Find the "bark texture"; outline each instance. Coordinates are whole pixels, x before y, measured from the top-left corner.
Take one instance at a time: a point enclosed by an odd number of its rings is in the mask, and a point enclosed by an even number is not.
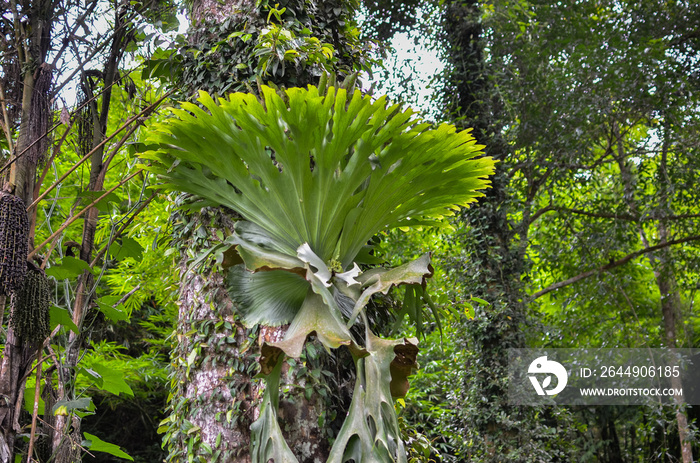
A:
[[[17,62],[22,69],[21,106],[19,110],[20,124],[7,186],[28,205],[32,202],[38,161],[43,157],[48,144],[44,136],[49,126],[51,118],[49,101],[52,83],[52,67],[45,61],[49,46],[54,4],[52,0],[40,0],[32,4],[32,14],[28,15],[26,24],[22,24],[26,35],[20,34],[18,30],[23,12],[13,0],[7,14],[12,14],[16,31],[13,44],[17,55]],[[27,373],[38,351],[37,343],[28,343],[17,337],[8,325],[0,373],[0,454],[0,463],[10,462],[14,457],[15,437],[21,431],[19,419]],[[34,215],[29,214],[28,249],[33,249],[33,229]],[[4,312],[4,303],[1,308]]]
[[[225,289],[223,274],[215,271],[196,271],[189,269],[187,259],[183,259],[180,266],[181,276],[179,318],[171,384],[170,431],[165,437],[170,449],[169,461],[185,461],[189,455],[195,455],[195,461],[250,462],[251,424],[257,419],[264,390],[264,382],[253,379],[258,370],[259,347],[264,342],[276,342],[284,336],[287,326],[277,327],[264,326],[248,330],[237,320],[235,305]],[[329,450],[327,435],[319,424],[319,417],[325,413],[326,403],[319,395],[305,396],[306,379],[285,363],[282,379],[279,420],[289,446],[302,463],[324,463]],[[181,216],[177,219],[176,231],[194,230],[194,235],[186,239],[190,250],[197,249],[216,235],[217,230],[232,230],[234,214],[229,211],[208,209],[199,214]]]
[[[173,357],[172,395],[168,428],[165,439],[170,451],[169,461],[184,461],[192,454],[196,461],[250,462],[251,424],[257,419],[264,386],[263,382],[252,379],[258,370],[259,346],[265,341],[275,341],[283,337],[287,327],[261,327],[246,329],[237,319],[234,302],[230,299],[223,284],[224,274],[208,269],[188,270],[185,258],[181,265],[180,309],[176,345]],[[328,401],[314,391],[308,377],[298,374],[298,361],[288,361],[283,368],[279,414],[279,421],[287,443],[301,463],[325,463],[330,448],[328,424],[337,414],[330,411]],[[264,7],[256,8],[254,0],[196,0],[192,5],[190,42],[194,45],[201,40],[222,39],[205,35],[216,33],[216,25],[226,21],[246,27],[251,24],[265,24],[268,12]],[[232,233],[235,216],[229,211],[209,209],[197,214],[184,214],[175,217],[175,234],[182,250],[191,257],[218,241],[217,231],[226,235]],[[295,18],[312,16],[309,12],[321,7],[321,2],[285,2],[288,13],[292,11]],[[278,86],[288,84],[285,79],[273,79]],[[253,39],[248,46],[256,45]]]

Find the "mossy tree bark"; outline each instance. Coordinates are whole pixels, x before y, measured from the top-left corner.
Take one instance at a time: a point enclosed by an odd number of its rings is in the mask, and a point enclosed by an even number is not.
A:
[[[253,329],[245,328],[238,320],[235,301],[231,300],[224,286],[225,259],[222,266],[188,269],[188,259],[232,233],[236,216],[230,211],[208,208],[199,213],[176,214],[173,218],[176,240],[182,252],[179,320],[172,365],[170,415],[165,421],[168,462],[180,462],[194,456],[194,461],[250,462],[251,425],[258,417],[264,385],[253,378],[258,369],[259,345],[282,339],[287,327],[260,326]],[[330,423],[344,415],[336,410],[348,405],[352,381],[333,392],[334,398],[318,394],[318,381],[307,374],[300,374],[297,361],[287,360],[283,372],[279,417],[288,444],[300,462],[325,463],[329,452]],[[191,7],[190,43],[203,49],[238,30],[253,33],[253,39],[227,58],[244,62],[251,56],[257,35],[268,21],[267,1],[257,8],[253,0],[196,0]],[[196,65],[185,71],[183,88],[192,94],[201,89],[217,94],[223,89],[241,88],[244,80],[254,88],[256,75],[277,85],[290,87],[315,83],[322,72],[314,65],[289,66],[285,75],[275,72],[263,76],[249,66],[238,74],[222,75],[221,67],[212,67],[202,76],[192,72]],[[352,11],[345,0],[336,0],[329,2],[305,1],[286,1],[285,19],[313,27],[314,21],[324,22],[328,34],[318,39],[335,45],[340,63],[353,63],[353,57],[343,53],[343,23],[336,24]],[[309,371],[323,363],[314,350],[303,358],[303,370]]]
[[[456,415],[455,425],[462,429],[465,446],[460,448],[460,454],[473,461],[519,462],[548,460],[558,453],[557,445],[547,431],[547,426],[535,417],[538,411],[530,407],[517,407],[507,404],[508,349],[526,347],[523,327],[533,324],[528,316],[527,297],[521,277],[527,272],[526,255],[532,201],[542,181],[530,173],[526,179],[531,186],[531,193],[526,199],[521,220],[515,220],[513,195],[509,170],[513,162],[513,154],[503,135],[503,103],[493,85],[494,77],[484,59],[485,33],[481,18],[481,7],[478,1],[454,1],[445,3],[442,30],[451,70],[446,83],[444,98],[448,119],[456,120],[457,126],[474,127],[474,137],[485,146],[485,154],[499,160],[491,186],[479,200],[477,206],[464,211],[460,218],[468,225],[469,233],[464,243],[470,257],[465,263],[463,280],[468,292],[488,302],[489,307],[477,309],[474,319],[465,323],[463,340],[465,349],[470,352],[458,401],[465,404]]]

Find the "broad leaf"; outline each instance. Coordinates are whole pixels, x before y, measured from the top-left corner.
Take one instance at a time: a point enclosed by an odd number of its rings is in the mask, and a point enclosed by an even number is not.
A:
[[[279,383],[283,361],[283,355],[276,358],[276,364],[270,373],[265,376],[266,385],[259,417],[251,426],[251,457],[252,463],[267,463],[272,460],[276,463],[298,463],[298,461],[285,441],[277,419],[277,412],[279,404]]]
[[[52,408],[52,413],[55,415],[67,415],[71,412],[79,410],[88,410],[93,409],[94,411],[94,406],[90,397],[84,397],[79,399],[69,400],[64,400],[56,402]]]
[[[123,378],[123,372],[113,369],[101,364],[92,364],[91,367],[99,376],[101,378],[101,382],[98,381],[98,388],[117,395],[124,393],[130,396],[133,396],[133,391]]]
[[[305,242],[325,262],[337,257],[344,269],[348,268],[367,241],[378,232],[387,228],[420,224],[438,224],[456,208],[472,202],[488,184],[486,177],[492,173],[494,162],[489,158],[478,158],[481,148],[467,131],[457,132],[453,126],[443,124],[434,130],[420,121],[410,109],[400,110],[398,105],[388,106],[385,97],[374,101],[370,97],[331,88],[324,96],[312,85],[308,89],[288,88],[284,99],[271,88],[262,87],[263,103],[253,95],[237,93],[216,102],[206,93],[200,92],[199,105],[185,103],[173,111],[175,117],[150,127],[149,143],[160,148],[142,154],[152,162],[147,168],[161,176],[166,187],[195,194],[210,203],[230,207],[261,228],[290,256],[295,256],[295,250]]]
[[[123,304],[113,305],[121,298],[106,296],[108,297],[103,297],[96,301],[96,303],[100,311],[104,314],[106,318],[114,322],[129,320],[129,314],[127,313]]]
[[[418,350],[414,340],[397,341],[380,339],[368,332],[367,343],[368,355],[362,358],[356,358],[357,377],[352,401],[348,415],[335,441],[328,459],[328,463],[343,463],[350,459],[359,462],[396,462],[403,463],[407,461],[404,445],[393,405],[392,390],[398,391],[400,397],[407,389],[407,376],[417,365],[415,361]]]
[[[86,270],[90,270],[89,264],[82,260],[68,256],[64,256],[59,265],[54,265],[45,270],[46,275],[54,277],[58,281],[66,279],[74,278],[81,274]]]
[[[84,432],[85,440],[83,444],[85,447],[92,451],[108,453],[114,456],[132,461],[135,461],[132,457],[123,451],[119,446],[103,441],[96,436],[86,432]]]
[[[228,291],[235,302],[245,324],[250,327],[259,323],[272,326],[277,326],[290,322],[298,312],[306,296],[310,285],[304,278],[294,273],[278,270],[263,272],[251,273],[242,265],[237,265],[230,269],[226,278]]]
[[[340,317],[339,311],[334,301],[330,306],[323,297],[309,289],[301,308],[288,329],[283,340],[270,344],[282,350],[289,356],[298,358],[301,354],[306,339],[310,334],[314,333],[322,344],[327,348],[336,348],[342,345],[349,345],[354,343],[352,336]]]
[[[135,259],[139,259],[143,252],[143,248],[134,238],[124,237],[120,243],[115,242],[110,246],[109,251],[110,255],[116,260],[121,260],[130,257]]]
[[[430,255],[428,252],[416,260],[392,269],[374,269],[363,274],[359,279],[364,288],[362,293],[356,303],[352,314],[350,318],[349,325],[353,323],[356,317],[369,301],[371,296],[379,292],[386,294],[392,286],[403,284],[422,284],[426,278],[430,277],[433,272],[430,262]]]
[[[71,315],[66,309],[53,305],[50,309],[50,326],[52,330],[57,326],[61,325],[69,329],[75,333],[78,334],[80,330],[78,328],[73,321]]]

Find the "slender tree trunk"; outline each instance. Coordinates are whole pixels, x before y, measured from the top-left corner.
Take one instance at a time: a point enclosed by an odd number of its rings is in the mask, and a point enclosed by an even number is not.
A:
[[[681,299],[675,275],[669,248],[664,248],[649,254],[649,260],[651,264],[659,293],[664,334],[663,338],[668,348],[675,348],[678,344],[678,330],[681,325]],[[639,209],[634,198],[634,174],[627,160],[626,148],[618,127],[614,123],[613,130],[617,143],[618,164],[620,171],[624,192],[624,200],[632,212],[639,216]],[[664,129],[664,141],[660,155],[660,162],[658,168],[659,184],[659,195],[658,212],[662,217],[673,215],[668,194],[669,187],[668,182],[667,161],[670,145],[670,125],[667,120]],[[674,401],[676,405],[676,418],[681,450],[682,463],[692,463],[693,459],[688,422],[683,397],[675,396]],[[668,242],[670,238],[668,229],[663,220],[659,220],[656,226],[659,245]],[[639,229],[640,236],[645,247],[651,245],[641,225]],[[672,378],[672,388],[681,389],[682,385],[680,378]]]
[[[106,137],[113,87],[118,74],[118,67],[122,57],[129,31],[129,24],[123,19],[124,11],[119,9],[115,13],[115,32],[112,38],[111,50],[101,75],[104,89],[100,107],[95,101],[88,106],[88,116],[93,121],[92,130],[92,144],[86,146],[91,150],[100,145]],[[63,384],[73,384],[75,368],[79,362],[83,322],[93,297],[94,280],[91,272],[86,270],[78,277],[72,316],[73,323],[80,329],[80,333],[70,332],[65,355],[65,361],[59,379]],[[64,416],[60,415],[55,417],[52,444],[56,463],[69,463],[80,460],[80,419],[76,416]],[[98,223],[99,209],[93,206],[85,214],[79,258],[90,265],[92,255]],[[96,192],[103,190],[107,166],[104,157],[105,151],[103,146],[92,154],[90,161],[90,174],[87,191]],[[74,392],[71,388],[60,387],[57,400],[71,400]],[[89,79],[83,79],[84,91],[88,100],[94,96]]]
[[[445,3],[443,31],[452,73],[448,79],[445,94],[449,118],[456,120],[458,126],[474,128],[474,135],[478,142],[485,145],[486,154],[499,160],[491,185],[477,206],[464,211],[461,218],[469,225],[470,236],[466,245],[470,256],[467,260],[464,278],[466,291],[489,302],[489,307],[477,311],[474,320],[466,322],[464,329],[465,350],[474,353],[465,367],[464,382],[460,387],[463,402],[471,405],[460,409],[456,425],[461,428],[465,445],[460,448],[461,455],[480,461],[542,461],[558,444],[545,441],[536,429],[545,426],[535,416],[536,410],[511,406],[507,402],[507,385],[502,378],[507,377],[508,348],[522,348],[525,341],[521,327],[528,324],[526,298],[521,277],[526,270],[524,254],[526,248],[530,213],[525,211],[523,220],[514,223],[510,218],[508,162],[511,154],[501,132],[499,117],[502,104],[492,86],[483,54],[484,38],[479,1],[451,1]]]
[[[681,299],[671,255],[669,248],[664,248],[655,253],[650,258],[654,267],[654,273],[659,291],[664,329],[667,347],[674,348],[678,347],[679,333],[679,327],[681,327],[682,309]],[[670,203],[667,164],[670,146],[670,122],[667,120],[664,126],[664,141],[660,158],[659,171],[659,208],[662,216],[667,216],[673,213]],[[693,456],[685,404],[682,396],[673,396],[676,407],[676,418],[681,450],[682,463],[693,463]],[[671,239],[665,220],[660,220],[657,225],[658,240],[661,245]],[[672,377],[671,381],[673,389],[682,389],[682,383],[680,377]]]
[[[28,15],[26,24],[22,20],[20,11],[15,1],[10,0],[11,12],[14,17],[16,32],[14,45],[17,49],[19,62],[23,69],[22,93],[20,126],[8,182],[11,189],[27,205],[32,202],[37,166],[48,146],[45,136],[48,130],[51,118],[49,98],[52,82],[52,70],[45,60],[50,40],[51,24],[53,13],[53,2],[49,0],[38,1],[32,5],[32,12]],[[0,368],[0,405],[0,463],[13,461],[15,452],[15,437],[20,432],[19,413],[21,409],[27,372],[38,352],[38,345],[28,344],[17,338],[12,328],[8,326],[2,361]],[[35,219],[33,213],[28,216],[30,227],[28,247],[30,251],[33,247],[33,226]]]
[[[667,247],[666,248],[659,251],[652,260],[657,266],[654,272],[660,295],[665,338],[667,347],[672,348],[677,348],[678,330],[681,314],[681,300]],[[683,463],[693,463],[692,445],[690,440],[691,436],[688,425],[688,421],[685,409],[685,403],[682,396],[674,396],[674,402],[676,406],[676,419],[680,442],[681,454]],[[661,222],[658,227],[660,243],[667,241],[668,235],[666,228]],[[680,377],[671,377],[671,387],[675,389],[682,389],[683,386]]]

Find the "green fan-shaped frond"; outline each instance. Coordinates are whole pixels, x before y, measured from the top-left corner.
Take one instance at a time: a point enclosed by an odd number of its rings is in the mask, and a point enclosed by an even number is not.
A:
[[[207,202],[227,206],[266,231],[284,253],[295,257],[299,246],[306,243],[325,263],[337,258],[346,270],[369,239],[381,230],[399,226],[438,224],[456,208],[472,202],[488,184],[487,176],[493,173],[494,160],[480,157],[482,148],[467,131],[457,132],[454,126],[443,124],[435,129],[419,120],[411,109],[403,110],[381,98],[375,101],[357,91],[353,94],[331,88],[322,96],[314,86],[307,89],[292,88],[285,91],[284,99],[271,88],[263,87],[261,102],[252,94],[236,93],[216,102],[206,93],[200,92],[199,105],[186,102],[172,112],[174,116],[150,128],[149,142],[158,148],[143,155],[151,161],[149,169],[159,174],[167,187],[196,194]]]

